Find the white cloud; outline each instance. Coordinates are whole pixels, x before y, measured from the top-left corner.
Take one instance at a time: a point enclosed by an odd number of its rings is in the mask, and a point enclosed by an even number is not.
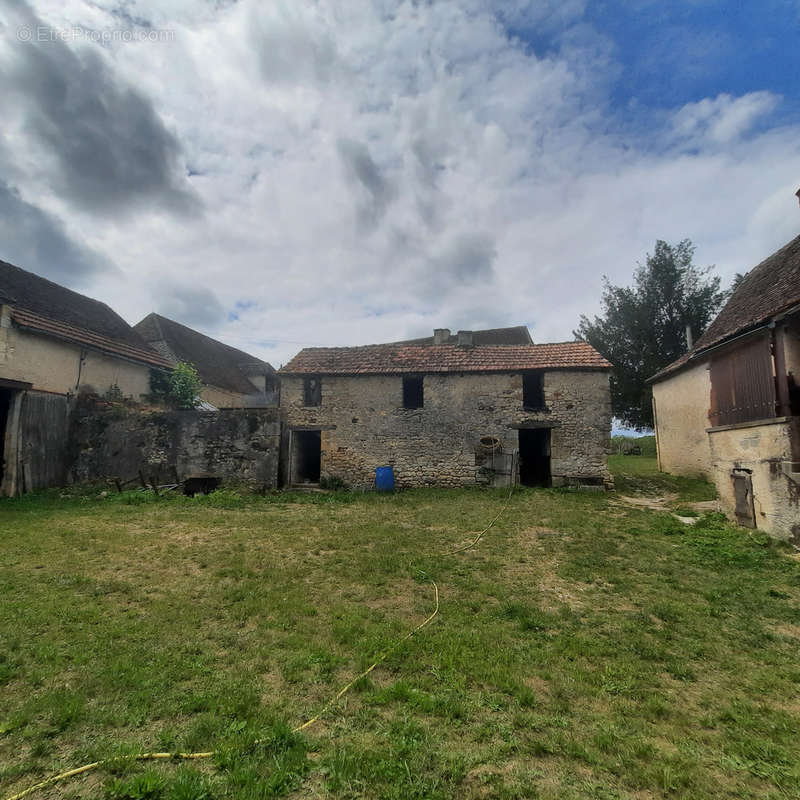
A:
[[[21,121],[28,109],[21,99],[2,140],[16,165],[13,179],[22,198],[81,236],[81,245],[120,268],[116,275],[94,275],[89,289],[133,321],[167,305],[177,315],[226,341],[277,362],[288,360],[301,344],[354,344],[420,335],[437,326],[462,327],[530,323],[535,340],[569,339],[580,314],[597,311],[602,273],[624,282],[657,238],[695,240],[699,264],[716,262],[726,278],[754,264],[796,231],[800,218],[790,191],[782,204],[788,174],[800,176],[800,140],[796,127],[762,132],[757,125],[780,101],[768,92],[711,98],[652,116],[650,129],[632,131],[617,120],[605,97],[618,70],[606,41],[581,23],[582,3],[561,6],[512,2],[493,8],[480,0],[439,3],[260,3],[249,0],[230,5],[140,0],[124,4],[124,14],[111,1],[39,0],[35,11],[53,27],[83,25],[95,29],[147,24],[173,31],[172,42],[109,43],[102,54],[118,81],[144,96],[176,142],[205,213],[187,217],[145,203],[102,217],[74,203],[36,164]],[[539,58],[507,33],[510,26],[566,29],[560,54]],[[7,34],[0,42],[0,57],[11,58],[20,44]],[[70,41],[72,51],[99,46]],[[102,196],[104,182],[94,177],[93,189]]]
[[[722,145],[726,145],[740,138],[752,128],[758,119],[772,112],[779,104],[781,98],[768,91],[750,92],[740,97],[723,94],[684,105],[673,117],[673,129],[676,136],[694,143],[700,138],[707,137],[711,142]]]

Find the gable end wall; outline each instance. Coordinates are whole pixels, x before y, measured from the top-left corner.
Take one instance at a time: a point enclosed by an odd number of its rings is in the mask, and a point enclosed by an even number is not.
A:
[[[697,475],[712,476],[712,456],[707,433],[711,386],[707,363],[703,362],[679,372],[668,378],[653,385],[653,395],[656,420],[656,431],[660,470],[681,475]]]

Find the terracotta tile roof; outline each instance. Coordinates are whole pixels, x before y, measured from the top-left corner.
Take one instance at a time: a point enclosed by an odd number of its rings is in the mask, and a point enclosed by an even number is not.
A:
[[[270,364],[249,354],[207,336],[195,330],[155,313],[151,313],[133,327],[140,336],[163,355],[173,362],[181,361],[193,364],[205,384],[237,393],[252,394],[257,391],[256,386],[247,378],[248,374],[273,375],[275,371]]]
[[[744,278],[719,314],[689,352],[660,371],[648,380],[655,382],[680,369],[709,348],[768,321],[772,317],[800,304],[800,235],[752,269]]]
[[[280,370],[280,374],[341,374],[346,375],[375,374],[478,372],[505,372],[535,369],[609,369],[612,365],[586,342],[568,342],[562,343],[518,345],[489,345],[470,347],[460,347],[456,345],[425,345],[387,344],[356,347],[305,348]]]
[[[171,367],[171,363],[145,345],[139,347],[98,334],[92,331],[55,320],[24,309],[11,306],[11,315],[14,322],[21,328],[52,336],[64,340],[156,367]]]

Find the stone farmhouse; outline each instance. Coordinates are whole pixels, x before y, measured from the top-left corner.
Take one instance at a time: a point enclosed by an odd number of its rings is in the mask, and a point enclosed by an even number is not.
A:
[[[281,370],[281,409],[285,433],[284,482],[292,486],[339,478],[351,486],[369,487],[373,483],[377,466],[393,466],[397,485],[407,487],[428,485],[455,486],[480,484],[507,485],[518,478],[523,484],[551,486],[577,485],[601,487],[611,485],[607,462],[611,422],[609,375],[611,365],[585,342],[533,344],[525,327],[461,332],[454,336],[446,329],[437,329],[432,338],[368,346],[304,349]]]
[[[153,348],[173,365],[179,362],[192,363],[204,384],[199,398],[213,408],[250,408],[274,406],[278,405],[278,389],[279,383],[275,370],[269,363],[207,336],[193,329],[155,313],[151,313],[134,326],[134,330]]]
[[[800,539],[800,235],[751,270],[745,277],[713,323],[688,353],[651,378],[659,464],[661,470],[678,474],[701,474],[714,480],[725,512],[744,526],[760,528],[778,537]]]
[[[0,494],[10,495],[39,488],[64,485],[66,478],[65,456],[68,427],[69,398],[81,391],[110,392],[137,400],[149,392],[151,369],[169,369],[170,363],[154,350],[118,315],[108,306],[0,260]]]

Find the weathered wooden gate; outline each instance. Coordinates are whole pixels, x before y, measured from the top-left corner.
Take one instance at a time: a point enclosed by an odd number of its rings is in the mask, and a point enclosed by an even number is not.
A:
[[[65,485],[67,481],[67,451],[69,420],[69,404],[66,396],[28,391],[23,395],[17,434],[17,492],[25,492],[38,489]]]

